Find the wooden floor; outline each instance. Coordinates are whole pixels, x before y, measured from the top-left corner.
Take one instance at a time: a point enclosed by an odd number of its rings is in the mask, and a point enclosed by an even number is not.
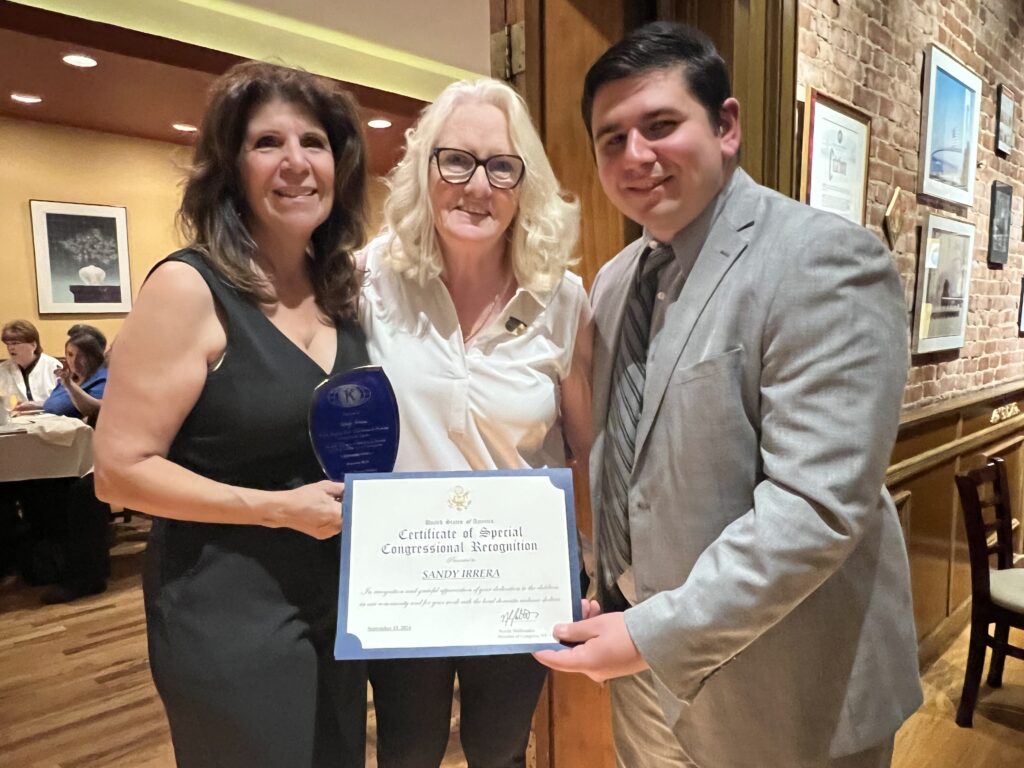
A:
[[[1008,658],[1004,670],[1003,686],[999,689],[989,688],[983,680],[972,728],[963,730],[955,725],[954,718],[962,687],[967,654],[968,632],[966,628],[955,643],[922,675],[925,703],[898,732],[893,768],[1021,768],[1024,764],[1024,661]],[[1010,641],[1024,646],[1024,633],[1013,629]]]
[[[166,721],[149,675],[139,575],[146,523],[137,519],[130,526],[118,525],[110,588],[106,593],[67,605],[44,607],[38,602],[41,589],[26,587],[10,578],[0,586],[0,765],[4,768],[161,768],[174,765]],[[958,729],[952,718],[960,693],[966,648],[966,633],[923,675],[926,703],[897,734],[894,768],[1020,768],[1024,763],[1024,663],[1008,658],[1003,688],[996,691],[983,686],[973,729]],[[458,745],[458,710],[453,715],[453,737],[443,768],[464,768],[465,762]],[[372,707],[369,712],[368,765],[373,768],[374,725]],[[1017,641],[1024,643],[1024,635],[1016,634]]]
[[[149,673],[140,573],[148,521],[136,516],[130,524],[115,525],[116,544],[112,550],[111,577],[106,593],[64,605],[44,606],[38,602],[43,589],[28,587],[10,577],[0,585],[0,768],[165,768],[175,763],[164,712]],[[466,764],[458,739],[459,712],[457,699],[453,708],[453,734],[442,768],[465,768]],[[368,768],[376,768],[374,712],[368,705]]]
[[[143,768],[174,765],[165,717],[151,680],[147,660],[145,628],[139,574],[145,531],[118,526],[118,544],[114,550],[110,588],[106,593],[61,606],[40,606],[40,588],[28,588],[8,578],[0,589],[0,759],[4,766],[58,766],[65,768],[124,766]]]

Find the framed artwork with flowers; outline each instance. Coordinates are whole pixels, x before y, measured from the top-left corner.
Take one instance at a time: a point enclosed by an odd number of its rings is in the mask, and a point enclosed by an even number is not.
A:
[[[35,260],[39,314],[125,313],[131,310],[131,292],[126,211],[125,207],[31,200],[30,205]]]

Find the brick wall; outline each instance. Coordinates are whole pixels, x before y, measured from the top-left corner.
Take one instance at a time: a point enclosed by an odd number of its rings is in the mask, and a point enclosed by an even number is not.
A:
[[[909,409],[1024,377],[1024,338],[1019,337],[1017,323],[1024,255],[1022,208],[1024,193],[1024,2],[1013,0],[800,0],[799,21],[798,92],[810,86],[855,106],[873,116],[866,225],[881,237],[884,212],[895,185],[904,188],[904,225],[893,254],[902,279],[908,307],[912,311],[922,224],[932,212],[973,222],[976,229],[965,346],[956,350],[913,356],[903,407]],[[973,207],[969,208],[917,197],[924,53],[931,42],[942,44],[982,79],[980,132]],[[987,267],[990,192],[993,179],[1013,186],[1009,263],[999,270]],[[1004,83],[1015,92],[1015,146],[1007,159],[994,154],[997,84]]]

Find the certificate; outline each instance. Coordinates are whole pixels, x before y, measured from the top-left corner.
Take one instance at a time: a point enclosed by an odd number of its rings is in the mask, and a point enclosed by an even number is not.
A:
[[[335,656],[340,659],[483,655],[563,648],[551,638],[554,625],[581,618],[577,540],[571,471],[562,469],[477,472],[354,474],[346,475],[337,634]]]
[[[805,107],[805,115],[802,181],[804,199],[812,207],[831,212],[862,225],[865,221],[871,122],[869,116],[814,89],[809,89]]]

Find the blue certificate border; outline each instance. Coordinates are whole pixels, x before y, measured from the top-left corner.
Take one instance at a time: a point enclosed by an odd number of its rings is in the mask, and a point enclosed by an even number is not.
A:
[[[579,553],[575,519],[575,505],[572,473],[569,468],[544,468],[539,469],[480,471],[372,473],[347,474],[345,478],[346,492],[344,496],[338,612],[334,655],[337,660],[363,659],[439,657],[523,653],[546,649],[561,650],[568,647],[557,642],[541,643],[536,642],[494,645],[383,648],[363,649],[359,638],[348,632],[347,622],[350,584],[352,505],[359,483],[374,480],[416,478],[504,477],[529,476],[547,477],[553,486],[564,492],[573,621],[579,621],[582,617],[581,606]]]

